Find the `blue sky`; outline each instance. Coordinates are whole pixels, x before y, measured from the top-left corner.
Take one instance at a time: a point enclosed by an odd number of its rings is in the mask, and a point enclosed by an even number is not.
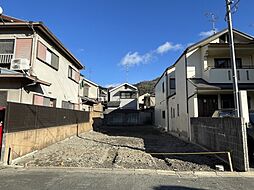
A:
[[[125,82],[135,83],[140,81],[153,79],[161,75],[165,68],[172,65],[188,44],[196,42],[204,37],[200,34],[211,30],[212,26],[205,14],[211,12],[217,15],[216,29],[220,30],[228,26],[224,20],[225,12],[225,0],[219,0],[123,0],[50,0],[37,1],[31,0],[1,0],[0,4],[3,8],[6,15],[12,16],[27,20],[38,21],[42,21],[85,66],[87,69],[81,72],[89,79],[103,86]],[[233,17],[233,23],[234,27],[247,33],[254,35],[254,16],[253,12],[254,0],[241,0],[239,4],[239,8]],[[128,66],[128,75],[125,71]]]

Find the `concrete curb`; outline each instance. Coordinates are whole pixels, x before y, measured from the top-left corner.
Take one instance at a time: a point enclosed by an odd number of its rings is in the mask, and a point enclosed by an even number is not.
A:
[[[220,177],[243,177],[254,178],[254,171],[246,172],[227,172],[205,171],[173,171],[167,170],[145,169],[132,169],[110,168],[99,168],[77,167],[56,167],[52,166],[48,167],[33,167],[29,166],[27,167],[12,165],[8,166],[6,166],[6,170],[8,168],[18,169],[37,170],[64,170],[67,172],[81,172],[102,173],[107,173],[124,174],[145,175],[162,175],[173,176],[181,178],[193,178]]]

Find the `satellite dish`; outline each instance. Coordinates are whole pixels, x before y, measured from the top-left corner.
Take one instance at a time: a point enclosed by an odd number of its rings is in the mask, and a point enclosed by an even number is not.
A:
[[[0,8],[0,15],[4,14],[3,13],[3,10],[1,6]]]

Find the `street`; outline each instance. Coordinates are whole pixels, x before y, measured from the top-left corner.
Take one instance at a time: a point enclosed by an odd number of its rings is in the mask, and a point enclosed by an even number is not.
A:
[[[212,172],[208,174],[204,173],[200,176],[196,175],[192,175],[187,172],[176,174],[178,173],[159,174],[152,171],[117,170],[104,170],[68,169],[45,169],[41,168],[33,169],[26,169],[20,168],[18,169],[10,168],[0,170],[0,181],[1,185],[0,189],[17,190],[29,190],[40,189],[57,190],[59,189],[64,190],[70,189],[74,190],[79,189],[92,189],[97,190],[101,189],[110,190],[131,190],[129,189],[138,190],[148,189],[157,190],[164,190],[168,189],[183,190],[194,189],[201,190],[214,189],[229,190],[233,189],[244,190],[253,189],[254,185],[254,180],[251,178],[242,176],[238,173],[229,176],[219,177]]]

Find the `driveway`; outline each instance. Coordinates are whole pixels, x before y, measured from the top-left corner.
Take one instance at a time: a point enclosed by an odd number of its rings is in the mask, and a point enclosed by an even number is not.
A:
[[[136,127],[125,127],[113,128],[103,127],[96,131],[87,132],[52,145],[34,154],[16,161],[15,164],[36,167],[76,167],[97,168],[146,169],[171,170],[176,171],[210,171],[214,170],[216,164],[223,164],[227,169],[227,165],[220,160],[213,156],[201,155],[184,155],[174,156],[152,155],[149,153],[195,152],[204,151],[201,148],[187,142],[181,140],[171,135],[159,132],[150,126],[138,126]]]

